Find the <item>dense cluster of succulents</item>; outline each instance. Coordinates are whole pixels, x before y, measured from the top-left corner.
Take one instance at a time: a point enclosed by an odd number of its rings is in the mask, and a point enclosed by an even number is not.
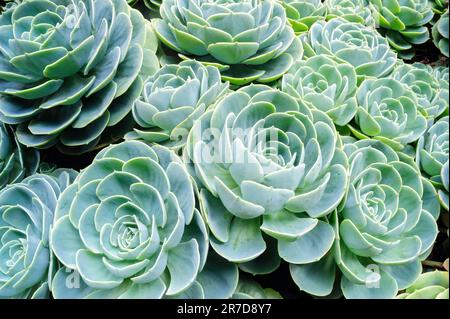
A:
[[[0,3],[0,298],[189,299],[271,299],[309,295],[319,297],[425,299],[448,299],[448,265],[448,222],[449,200],[449,137],[448,0],[13,0]]]

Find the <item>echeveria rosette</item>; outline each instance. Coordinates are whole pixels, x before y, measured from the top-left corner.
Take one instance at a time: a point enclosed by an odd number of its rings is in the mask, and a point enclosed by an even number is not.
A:
[[[195,207],[194,185],[183,164],[176,154],[164,147],[156,145],[151,147],[141,141],[126,141],[120,144],[113,145],[101,151],[90,166],[83,170],[73,184],[61,195],[56,212],[55,223],[51,236],[52,247],[55,254],[64,267],[56,274],[52,287],[55,298],[160,298],[164,296],[176,296],[188,291],[194,283],[198,274],[204,266],[208,247],[208,238],[204,222]],[[67,278],[70,274],[67,269],[75,271],[79,273],[83,283],[81,289],[69,289],[65,284]]]
[[[304,32],[308,31],[312,24],[319,20],[324,20],[326,15],[326,8],[321,0],[279,0],[285,9],[288,20],[294,30],[295,34],[300,34]]]
[[[357,141],[346,136],[344,149],[349,159],[350,171],[348,191],[346,197],[330,220],[336,230],[336,239],[332,253],[318,263],[296,267],[293,275],[301,289],[323,296],[331,293],[335,279],[335,268],[337,264],[341,274],[340,287],[346,298],[378,299],[395,297],[398,291],[410,286],[422,272],[421,261],[427,257],[438,234],[436,220],[439,216],[440,208],[433,185],[420,175],[418,168],[402,161],[394,150],[384,143],[374,140],[365,140]]]
[[[411,59],[414,55],[414,46],[424,43],[429,40],[429,31],[427,25],[432,19],[434,14],[431,6],[429,0],[369,0],[375,10],[372,11],[376,14],[375,19],[392,48],[396,50],[403,59]]]
[[[411,88],[397,80],[390,78],[384,78],[380,79],[366,79],[357,90],[358,109],[355,117],[355,121],[359,129],[349,126],[355,136],[361,139],[369,137],[380,140],[390,146],[398,150],[402,149],[408,144],[416,141],[423,135],[427,128],[427,120],[420,110],[416,95]]]
[[[131,107],[142,91],[141,75],[151,74],[159,67],[156,55],[157,40],[148,21],[136,10],[130,8],[125,0],[98,0],[80,1],[58,0],[25,0],[1,16],[0,37],[0,119],[5,123],[17,126],[17,137],[21,143],[30,147],[47,148],[56,145],[64,153],[80,153],[93,149],[103,137],[106,144],[110,138],[122,138],[121,131],[132,125]]]
[[[371,77],[378,78],[387,76],[391,73],[397,61],[396,53],[391,50],[386,39],[382,36],[374,29],[358,23],[349,22],[340,18],[336,18],[327,22],[323,21],[318,21],[312,26],[307,34],[302,35],[303,44],[305,56],[310,57],[320,54],[326,54],[334,56],[353,65],[358,76],[361,80],[367,77]]]
[[[282,78],[282,90],[292,96],[301,100],[309,105],[326,113],[332,119],[334,123],[340,126],[346,125],[352,120],[356,113],[357,107],[356,93],[357,87],[357,76],[354,68],[351,64],[338,62],[331,56],[321,54],[305,60],[297,61]]]
[[[337,17],[346,20],[350,22],[354,22],[362,24],[366,26],[375,27],[376,23],[372,13],[371,7],[367,0],[325,0],[324,4],[327,10],[327,21]]]
[[[130,6],[134,6],[138,1],[139,3],[139,0],[126,0],[127,2]]]
[[[417,147],[416,161],[424,172],[433,180],[440,181],[440,177],[442,166],[448,161],[449,151],[449,117],[447,116],[438,121],[430,127],[427,131],[419,140]]]
[[[0,298],[49,298],[49,289],[56,264],[49,243],[49,235],[53,222],[57,201],[61,193],[74,179],[76,171],[59,169],[49,175],[43,174],[36,174],[26,178],[22,182],[10,185],[0,191]]]
[[[141,2],[149,9],[155,12],[158,12],[160,8],[162,1],[163,0],[141,0],[143,1],[137,0],[127,0],[127,1],[130,6],[134,6],[138,3]]]
[[[237,265],[225,260],[213,251],[209,249],[207,260],[202,270],[198,275],[195,284],[201,292],[194,295],[193,296],[197,298],[214,299],[228,299],[232,297],[238,285],[239,277],[239,271]]]
[[[439,193],[442,204],[448,211],[448,173],[449,151],[449,117],[445,116],[431,126],[423,136],[418,140],[416,151],[416,161],[422,170],[436,186],[440,190]]]
[[[436,238],[438,230],[435,220],[439,217],[439,208],[435,191],[430,182],[420,176],[418,168],[400,161],[394,151],[384,144],[376,141],[364,140],[345,145],[344,149],[349,157],[350,167],[350,181],[349,192],[337,218],[339,234],[335,247],[336,260],[343,274],[341,286],[345,296],[362,298],[366,293],[377,298],[392,297],[396,295],[398,290],[404,289],[413,283],[421,272],[421,262],[428,254]],[[380,289],[366,288],[367,266],[378,266],[379,276],[371,277],[379,280]]]
[[[155,29],[162,43],[178,53],[185,59],[192,58],[206,64],[212,64],[218,67],[224,80],[236,85],[243,85],[253,81],[265,83],[277,80],[288,70],[295,59],[301,59],[303,52],[301,44],[288,22],[285,11],[280,3],[270,0],[246,0],[242,1],[228,0],[196,0],[188,1],[166,0],[162,3],[160,11],[162,19],[154,19]]]
[[[20,144],[9,127],[3,124],[0,124],[0,190],[7,184],[19,182],[24,178],[33,174],[37,171],[40,159],[39,152],[33,149],[29,149]]]
[[[227,95],[214,108],[209,110],[194,124],[187,141],[185,155],[192,163],[192,171],[203,188],[200,193],[200,207],[210,231],[211,244],[214,250],[225,259],[238,263],[241,269],[252,274],[266,274],[275,270],[280,264],[280,257],[291,263],[309,263],[321,258],[330,249],[334,239],[333,229],[326,221],[326,216],[335,209],[345,194],[347,179],[347,160],[340,147],[340,139],[330,118],[324,113],[316,109],[310,110],[288,94],[263,85],[250,85]]]
[[[448,95],[443,94],[439,80],[435,75],[433,68],[431,66],[420,63],[408,64],[400,63],[395,69],[391,75],[391,77],[406,85],[413,90],[416,95],[419,107],[425,115],[431,122],[445,112],[448,108],[449,101],[448,100]]]
[[[449,273],[445,271],[433,271],[421,274],[419,278],[409,287],[402,293],[397,296],[398,299],[449,299]]]
[[[226,261],[210,250],[205,264],[201,272],[197,275],[196,279],[188,288],[177,294],[163,296],[164,299],[228,299],[232,297],[236,290],[239,279],[239,274],[238,267],[234,264]],[[91,288],[82,278],[76,270],[66,268],[60,270],[54,278],[54,286],[59,286],[68,285],[63,290],[55,289],[56,298],[71,299],[85,298],[98,299],[114,299],[119,298],[134,299],[138,299],[156,298],[148,292],[139,295],[134,292],[130,294],[126,294],[127,286],[123,287],[122,293],[117,290],[109,293],[105,292],[100,295]]]
[[[441,53],[447,57],[449,57],[449,14],[448,9],[439,19],[432,28],[432,35],[433,41],[436,46],[440,51]]]
[[[153,76],[146,80],[141,97],[133,106],[133,117],[140,127],[127,137],[136,137],[151,142],[170,144],[175,147],[183,144],[195,120],[204,113],[207,108],[215,104],[218,99],[228,91],[229,83],[222,83],[219,70],[213,66],[205,66],[194,60],[186,60],[177,65],[166,65]]]

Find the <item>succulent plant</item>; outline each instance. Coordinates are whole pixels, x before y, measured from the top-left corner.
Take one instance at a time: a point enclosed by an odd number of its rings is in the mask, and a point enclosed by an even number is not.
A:
[[[362,79],[366,77],[373,77],[377,78],[384,77],[390,74],[394,67],[397,61],[397,56],[390,48],[387,40],[383,37],[375,30],[357,23],[349,22],[340,18],[336,18],[327,22],[321,21],[316,22],[310,29],[308,33],[302,36],[305,57],[309,57],[320,54],[328,54],[336,57],[353,65],[358,76]]]
[[[447,57],[449,57],[449,14],[448,9],[445,12],[434,25],[432,28],[432,35],[433,41],[437,48],[439,48],[440,52]]]
[[[281,0],[281,2],[286,11],[286,14],[289,22],[294,30],[296,34],[300,34],[304,32],[308,31],[312,24],[319,20],[324,20],[326,15],[326,8],[323,4],[321,0]]]
[[[0,124],[0,191],[6,184],[19,182],[24,178],[33,174],[37,171],[40,159],[39,153],[37,150],[29,149],[19,144],[13,133],[9,127],[3,124]]]
[[[306,60],[298,61],[292,66],[288,73],[283,76],[282,81],[282,90],[290,95],[299,99],[311,106],[324,112],[333,120],[335,124],[342,126],[347,124],[352,120],[356,113],[357,107],[356,93],[357,87],[357,76],[354,68],[351,64],[338,62],[331,56],[322,54],[312,57]]]
[[[242,1],[228,0],[196,0],[188,1],[166,0],[162,4],[160,11],[162,18],[154,21],[155,29],[160,40],[171,49],[181,54],[183,59],[194,58],[206,64],[212,64],[218,67],[221,72],[223,79],[237,85],[241,85],[254,81],[266,83],[271,82],[281,77],[290,67],[295,59],[301,59],[303,50],[291,27],[288,22],[285,11],[280,3],[270,0],[246,0]]]
[[[380,79],[366,79],[357,90],[358,109],[355,119],[360,131],[352,127],[351,128],[354,134],[359,138],[373,137],[398,150],[403,149],[406,144],[417,141],[427,129],[427,120],[418,107],[418,103],[416,95],[408,86],[392,78],[384,78]]]
[[[156,145],[151,147],[141,141],[127,141],[120,144],[110,146],[99,153],[92,164],[82,171],[76,180],[61,196],[56,212],[56,220],[51,236],[52,247],[56,256],[63,266],[56,274],[52,287],[55,298],[157,298],[185,293],[194,282],[205,263],[208,246],[208,240],[205,225],[195,206],[193,183],[180,159],[166,148]],[[69,289],[66,284],[68,278],[75,270],[83,281],[79,289]]]
[[[431,21],[434,15],[429,0],[369,0],[375,10],[373,11],[377,14],[375,18],[392,48],[396,50],[402,58],[411,59],[414,55],[413,45],[424,44],[429,38],[429,32],[426,25]]]
[[[420,137],[417,146],[416,161],[422,170],[432,181],[441,185],[445,182],[441,178],[441,173],[444,165],[448,162],[449,156],[449,117],[447,116],[442,118],[430,127],[424,135]]]
[[[93,149],[103,137],[106,141],[122,137],[122,131],[132,124],[131,107],[143,88],[140,74],[151,74],[159,65],[155,54],[157,42],[150,25],[137,10],[131,9],[124,0],[97,0],[81,1],[59,0],[25,0],[0,16],[0,121],[17,126],[17,135],[19,142],[29,147],[46,148],[56,145],[64,153],[80,153]]]
[[[324,4],[327,10],[327,20],[338,17],[350,22],[354,22],[362,24],[367,26],[376,27],[376,22],[373,16],[371,8],[369,4],[368,0],[325,0]]]
[[[413,90],[417,97],[418,105],[421,110],[425,113],[427,118],[433,120],[445,112],[448,108],[448,95],[442,94],[442,90],[438,78],[436,78],[434,71],[432,67],[421,63],[407,64],[402,63],[397,66],[391,75],[391,77],[401,82]]]
[[[55,262],[49,244],[49,233],[52,226],[57,200],[62,192],[70,183],[76,175],[75,171],[58,169],[50,175],[36,174],[26,178],[22,182],[10,185],[0,191],[0,298],[48,298]]]
[[[131,138],[136,137],[147,141],[160,143],[169,141],[175,146],[182,145],[185,141],[194,121],[204,113],[206,109],[216,103],[218,99],[228,91],[228,83],[222,83],[219,70],[213,66],[205,66],[194,60],[182,61],[179,65],[166,65],[153,76],[146,80],[141,97],[133,106],[133,115],[135,120],[141,127],[127,137]]]
[[[348,194],[330,220],[336,231],[336,239],[332,254],[314,264],[291,266],[291,272],[300,288],[314,294],[328,295],[332,290],[335,279],[335,264],[340,269],[341,275],[340,286],[345,298],[362,298],[366,299],[391,298],[395,297],[398,291],[411,285],[421,273],[421,260],[427,256],[436,238],[438,231],[436,221],[439,215],[439,205],[434,187],[429,181],[421,177],[418,168],[400,160],[396,152],[384,143],[374,140],[365,140],[357,141],[346,136],[344,149],[349,159],[350,170]]]
[[[439,199],[442,206],[447,212],[449,211],[449,162],[447,159],[447,161],[442,167],[440,176],[442,184],[442,186],[438,191]],[[447,230],[447,234],[448,236],[448,232]],[[448,213],[447,214],[448,217]]]
[[[251,279],[241,277],[238,284],[236,289],[232,297],[234,299],[283,299],[281,295],[276,291],[270,288],[264,288],[255,281]]]
[[[270,273],[280,265],[280,258],[292,263],[309,263],[323,256],[330,249],[334,239],[333,228],[326,223],[326,216],[334,210],[344,196],[347,182],[347,160],[340,147],[340,139],[330,118],[324,113],[315,109],[310,110],[285,93],[263,85],[250,85],[227,95],[213,108],[202,115],[191,130],[186,144],[185,157],[192,162],[191,171],[198,179],[198,183],[205,188],[200,191],[200,207],[211,232],[210,237],[212,247],[221,256],[229,261],[238,263],[242,270],[255,274]]]
[[[445,271],[432,271],[425,273],[421,274],[419,278],[409,287],[405,291],[405,292],[397,296],[398,299],[449,299],[449,273]]]

